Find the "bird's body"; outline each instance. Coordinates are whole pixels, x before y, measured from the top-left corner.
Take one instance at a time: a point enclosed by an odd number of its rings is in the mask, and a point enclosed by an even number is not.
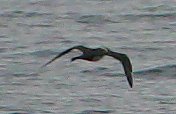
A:
[[[91,49],[82,53],[84,54],[79,57],[83,57],[80,59],[91,61],[97,61],[103,58],[107,52],[103,49],[102,48],[99,48],[95,49]]]
[[[80,50],[83,54],[77,57],[72,58],[71,61],[76,61],[74,60],[80,59],[90,61],[97,61],[103,58],[105,55],[110,56],[114,58],[119,60],[122,64],[128,81],[131,88],[133,85],[132,70],[132,66],[130,61],[127,55],[125,54],[114,52],[110,50],[107,48],[94,48],[96,49],[89,48],[79,45],[77,46],[75,46],[64,51],[58,55],[48,62],[42,66],[42,67],[46,66],[58,58],[66,54],[74,49],[76,49]]]

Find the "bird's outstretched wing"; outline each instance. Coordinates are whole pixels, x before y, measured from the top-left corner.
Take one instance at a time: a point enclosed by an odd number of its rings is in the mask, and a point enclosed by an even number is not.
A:
[[[115,52],[109,50],[107,55],[119,60],[122,64],[127,78],[129,84],[131,88],[133,87],[133,83],[132,70],[132,66],[130,60],[126,54],[119,53]]]
[[[90,49],[81,45],[77,45],[79,46],[75,46],[66,50],[62,52],[52,59],[42,66],[43,67],[44,67],[51,63],[55,60],[64,55],[68,53],[72,50],[75,49],[77,49],[83,52],[84,53],[85,53],[90,50]]]

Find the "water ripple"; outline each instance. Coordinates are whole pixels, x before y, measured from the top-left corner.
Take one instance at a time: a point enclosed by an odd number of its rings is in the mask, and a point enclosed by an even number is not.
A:
[[[140,14],[132,13],[119,15],[120,17],[125,18],[130,20],[134,20],[144,18],[156,18],[167,17],[171,17],[176,18],[176,12],[167,12],[165,13],[144,13]]]
[[[16,112],[12,113],[8,113],[11,114],[30,114],[32,113],[20,112]]]
[[[75,21],[79,23],[93,24],[104,24],[108,22],[112,23],[116,23],[116,22],[109,19],[109,18],[102,15],[86,15],[82,16],[78,19]]]
[[[4,12],[0,14],[0,17],[8,17],[12,18],[23,17],[30,17],[43,16],[48,16],[53,15],[51,13],[43,12],[34,12],[36,11],[32,12],[29,12],[18,10],[14,11],[10,11]]]
[[[111,110],[86,110],[84,111],[80,112],[82,113],[76,113],[79,114],[107,114],[115,112]]]
[[[134,74],[138,75],[142,75],[147,74],[145,75],[152,74],[150,75],[160,74],[161,77],[161,75],[165,76],[165,75],[169,76],[173,77],[171,76],[175,77],[176,75],[176,71],[175,73],[176,69],[176,65],[174,63],[173,65],[169,64],[170,65],[156,66],[154,67],[141,70],[135,71]]]
[[[46,28],[50,27],[54,27],[54,25],[50,24],[43,23],[42,25],[41,23],[35,24],[27,24],[21,23],[17,23],[18,26],[22,26],[35,27],[42,27],[40,28],[45,27],[43,28],[48,27]]]
[[[51,55],[55,55],[59,53],[58,52],[54,52],[54,51],[47,49],[49,50],[41,50],[33,52],[30,52],[30,55],[40,57],[47,57]]]

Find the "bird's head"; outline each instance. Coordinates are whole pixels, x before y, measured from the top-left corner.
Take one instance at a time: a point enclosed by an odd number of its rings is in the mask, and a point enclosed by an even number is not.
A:
[[[111,50],[108,48],[103,46],[102,49],[105,49],[103,50],[107,53]]]

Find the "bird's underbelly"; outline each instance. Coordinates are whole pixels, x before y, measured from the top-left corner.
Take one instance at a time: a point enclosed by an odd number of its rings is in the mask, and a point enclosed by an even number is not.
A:
[[[91,58],[90,57],[89,61],[97,61],[101,59],[103,57],[101,56],[96,56]]]

